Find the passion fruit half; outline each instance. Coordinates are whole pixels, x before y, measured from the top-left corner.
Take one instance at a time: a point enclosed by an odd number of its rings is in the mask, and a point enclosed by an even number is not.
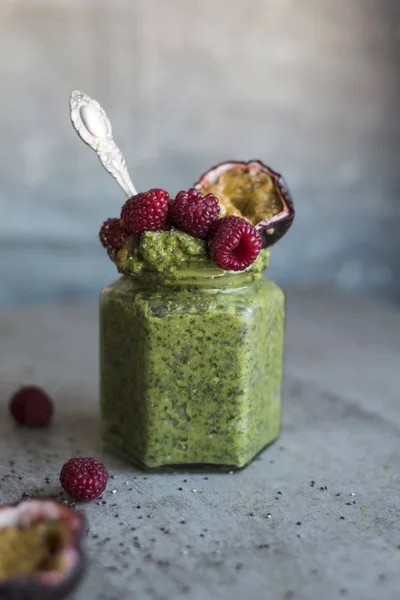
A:
[[[62,600],[75,588],[82,577],[85,569],[85,561],[81,545],[85,524],[84,517],[73,509],[52,500],[42,499],[30,499],[14,504],[0,507],[0,600]]]
[[[212,193],[219,199],[220,207],[220,217],[231,215],[243,217],[252,223],[258,230],[262,238],[264,248],[273,245],[285,234],[292,224],[295,213],[292,198],[283,177],[258,160],[254,160],[247,162],[240,162],[230,161],[222,163],[212,168],[203,175],[194,186],[203,194]]]

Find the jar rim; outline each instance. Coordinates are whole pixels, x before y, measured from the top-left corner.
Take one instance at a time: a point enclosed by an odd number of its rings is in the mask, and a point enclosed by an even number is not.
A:
[[[162,273],[151,270],[143,270],[136,274],[131,273],[127,274],[121,273],[122,277],[129,281],[135,281],[152,286],[163,287],[207,288],[210,289],[227,289],[244,287],[263,276],[263,272],[253,270],[249,268],[243,271],[237,272],[218,269],[180,269],[172,273],[164,272]]]

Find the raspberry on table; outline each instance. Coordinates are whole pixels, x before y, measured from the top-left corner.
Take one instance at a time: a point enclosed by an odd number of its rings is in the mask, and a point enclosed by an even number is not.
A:
[[[66,462],[61,469],[60,481],[63,488],[75,501],[84,501],[96,499],[102,494],[106,487],[108,481],[109,475],[104,465],[95,459],[90,457],[73,457]]]
[[[178,193],[174,201],[170,201],[169,206],[169,222],[179,229],[195,237],[202,239],[206,237],[213,222],[217,219],[220,209],[218,198],[210,193],[205,196],[195,189],[192,188],[187,191],[182,191]]]
[[[126,201],[122,208],[121,217],[124,226],[128,233],[139,236],[146,231],[157,231],[163,228],[165,225],[167,217],[169,196],[168,192],[162,189],[151,189],[149,191],[137,194]]]
[[[121,220],[117,218],[109,218],[103,223],[99,233],[99,237],[102,244],[107,250],[113,249],[118,250],[122,248],[128,236],[128,232],[124,229],[121,223]]]
[[[235,216],[227,216],[218,220],[213,229],[209,244],[211,256],[216,264],[222,269],[234,271],[240,271],[245,269],[253,263],[260,253],[262,246],[262,242],[260,234],[254,226],[244,218]]]
[[[44,427],[50,424],[53,414],[53,404],[52,400],[46,392],[41,388],[37,386],[23,386],[11,396],[9,403],[9,409],[14,419],[18,424],[30,427]]]

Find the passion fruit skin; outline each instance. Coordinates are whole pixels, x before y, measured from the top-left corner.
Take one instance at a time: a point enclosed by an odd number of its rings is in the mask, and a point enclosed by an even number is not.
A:
[[[218,164],[210,169],[199,178],[193,187],[201,191],[216,182],[223,173],[232,169],[240,169],[244,171],[252,169],[267,173],[270,177],[273,183],[277,197],[282,205],[282,210],[277,214],[269,218],[262,219],[255,225],[261,236],[262,240],[262,247],[265,248],[272,246],[281,239],[291,226],[295,215],[293,200],[286,183],[283,177],[269,167],[258,160],[251,160],[247,162],[227,161]]]
[[[8,510],[13,525],[18,524],[28,515],[32,522],[45,519],[51,514],[51,518],[56,518],[68,523],[69,531],[68,548],[73,550],[74,559],[69,567],[69,571],[59,577],[56,573],[54,579],[52,576],[44,578],[37,573],[14,577],[0,583],[0,600],[61,600],[67,597],[78,586],[86,571],[87,561],[82,546],[86,523],[84,516],[78,511],[50,499],[42,498],[38,499],[24,500],[13,504],[0,506],[0,524],[4,516]],[[19,519],[16,524],[12,516],[13,511],[18,511]],[[0,536],[1,528],[9,525],[0,525]]]

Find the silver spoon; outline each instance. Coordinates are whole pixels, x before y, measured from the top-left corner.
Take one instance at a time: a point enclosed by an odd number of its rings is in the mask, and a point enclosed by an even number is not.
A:
[[[120,150],[113,139],[111,123],[105,111],[99,103],[85,94],[78,91],[73,91],[70,98],[70,117],[73,125],[76,131],[83,141],[91,147],[97,154],[103,166],[116,180],[121,187],[128,198],[137,194],[137,192],[132,182],[127,169],[126,162]]]

